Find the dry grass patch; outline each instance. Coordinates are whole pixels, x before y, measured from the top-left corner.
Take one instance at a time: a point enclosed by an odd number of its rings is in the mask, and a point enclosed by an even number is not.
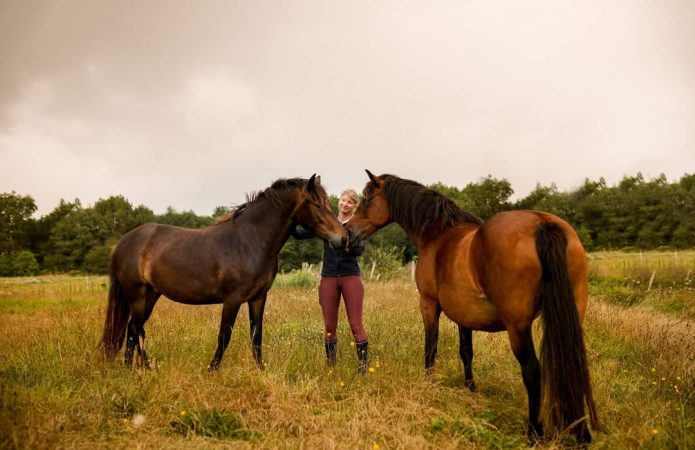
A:
[[[357,360],[346,318],[341,310],[337,368],[328,371],[323,354],[321,317],[315,287],[275,286],[269,296],[264,332],[265,371],[256,370],[250,349],[247,311],[243,307],[219,373],[208,374],[206,368],[215,349],[221,306],[185,306],[161,299],[147,325],[148,349],[155,363],[154,370],[126,370],[119,361],[105,364],[94,349],[100,336],[105,305],[104,279],[57,277],[28,283],[1,282],[0,319],[3,324],[0,352],[0,448],[260,448],[412,448],[523,448],[527,403],[518,365],[509,348],[506,333],[474,333],[474,372],[480,392],[472,393],[463,387],[456,326],[442,317],[437,365],[433,376],[425,377],[423,366],[423,331],[414,283],[404,279],[366,285],[365,323],[369,333],[372,372],[363,376],[356,374]],[[589,355],[600,415],[609,433],[596,435],[596,448],[693,447],[692,352],[684,343],[693,336],[691,322],[637,308],[624,308],[595,301],[590,306],[587,324]],[[25,310],[3,308],[3,302],[21,303],[27,299],[36,303]],[[555,448],[561,443],[552,441],[542,448]],[[75,308],[74,299],[86,300]]]

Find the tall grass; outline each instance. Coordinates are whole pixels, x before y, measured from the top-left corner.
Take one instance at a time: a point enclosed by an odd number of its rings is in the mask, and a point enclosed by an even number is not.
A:
[[[623,306],[631,306],[638,305],[654,311],[671,314],[677,317],[695,319],[695,250],[676,252],[643,252],[637,253],[603,252],[589,254],[590,264],[589,284],[591,294],[607,302]]]
[[[107,280],[102,277],[45,277],[0,280],[0,448],[471,448],[520,448],[525,446],[526,394],[505,333],[474,333],[474,374],[480,391],[473,393],[464,388],[456,327],[443,316],[440,326],[439,356],[434,374],[426,377],[423,367],[423,333],[415,285],[407,278],[366,284],[365,325],[370,335],[371,371],[364,375],[357,374],[357,360],[346,318],[341,310],[337,367],[327,369],[322,346],[321,318],[315,284],[295,281],[307,275],[292,275],[272,288],[266,310],[263,347],[266,370],[256,370],[250,349],[247,311],[242,309],[220,371],[211,375],[205,369],[215,349],[220,306],[185,306],[161,299],[146,327],[153,370],[125,369],[119,361],[106,364],[95,350],[103,321]],[[628,308],[603,300],[600,293],[593,295],[585,321],[591,369],[600,416],[608,432],[595,434],[595,448],[695,448],[693,320],[658,312],[642,302]],[[677,287],[672,294],[674,298],[687,291]],[[549,442],[543,448],[559,447],[561,442]]]

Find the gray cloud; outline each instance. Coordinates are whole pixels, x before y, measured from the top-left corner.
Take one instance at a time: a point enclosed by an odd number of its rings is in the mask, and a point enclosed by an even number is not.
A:
[[[562,190],[576,187],[586,178],[605,177],[610,183],[639,170],[651,177],[663,172],[672,180],[695,170],[695,7],[688,0],[641,4],[630,1],[557,3],[548,0],[519,4],[449,1],[427,4],[420,2],[206,2],[194,6],[187,2],[3,2],[0,6],[0,152],[0,191],[14,190],[33,195],[44,214],[57,205],[59,198],[81,198],[85,204],[116,193],[161,212],[167,205],[209,214],[215,205],[243,202],[245,192],[263,188],[276,178],[320,174],[332,194],[350,185],[360,189],[366,179],[362,169],[394,173],[428,183],[437,181],[461,186],[487,175],[508,179],[521,197],[539,183],[556,182]]]

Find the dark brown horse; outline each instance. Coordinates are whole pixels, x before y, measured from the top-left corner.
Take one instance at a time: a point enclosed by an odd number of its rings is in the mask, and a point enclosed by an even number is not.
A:
[[[485,222],[462,210],[450,199],[418,183],[391,175],[375,176],[367,171],[370,179],[363,192],[364,198],[348,225],[349,231],[364,239],[391,222],[399,223],[419,250],[416,279],[425,331],[425,368],[432,369],[437,351],[439,317],[442,311],[459,326],[460,357],[463,361],[466,385],[474,390],[472,330],[507,331],[513,352],[520,365],[529,403],[529,438],[534,439],[542,434],[541,405],[548,425],[560,431],[570,429],[581,443],[592,441],[585,418],[585,404],[594,429],[598,426],[581,326],[587,302],[587,258],[576,233],[568,223],[553,215],[537,211],[510,211],[497,214]],[[537,358],[532,339],[532,321],[542,313],[544,323],[540,365]]]
[[[143,365],[147,365],[144,326],[161,294],[177,302],[194,305],[223,303],[217,350],[208,368],[217,369],[230,340],[234,323],[241,305],[248,301],[252,345],[256,364],[262,368],[261,344],[263,316],[267,293],[275,278],[278,268],[278,254],[294,228],[298,223],[337,248],[346,244],[346,232],[331,210],[327,195],[318,178],[312,177],[308,180],[298,179],[278,180],[208,228],[190,229],[158,224],[144,224],[125,234],[112,251],[110,265],[110,287],[105,324],[101,344],[107,358],[113,359],[122,346],[127,331],[125,363],[131,367],[136,346]]]

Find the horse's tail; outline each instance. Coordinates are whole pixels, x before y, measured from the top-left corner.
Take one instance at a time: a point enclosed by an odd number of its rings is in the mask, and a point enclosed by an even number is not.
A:
[[[578,311],[574,299],[572,285],[569,278],[566,249],[567,245],[567,236],[559,224],[549,222],[539,225],[536,235],[537,252],[542,266],[542,278],[537,297],[537,301],[543,317],[543,337],[541,345],[541,364],[542,400],[543,410],[549,425],[559,431],[578,425],[585,430],[585,404],[588,409],[591,425],[595,430],[599,427],[587,362],[584,340]]]
[[[109,267],[110,287],[108,297],[108,302],[103,333],[100,343],[106,358],[110,360],[114,358],[121,348],[125,337],[127,323],[130,315],[130,306],[119,281],[115,273],[112,252]]]

